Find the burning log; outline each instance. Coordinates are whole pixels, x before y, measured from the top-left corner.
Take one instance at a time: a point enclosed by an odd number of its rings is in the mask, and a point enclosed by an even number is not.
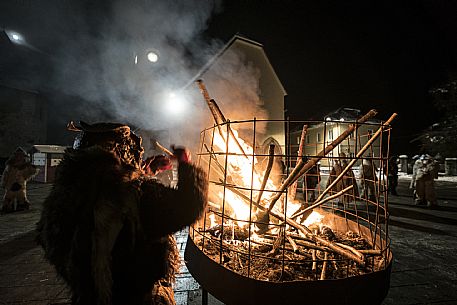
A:
[[[283,227],[282,226],[279,230],[277,235],[273,243],[272,249],[270,252],[271,255],[275,255],[279,250],[281,245],[283,242],[285,235],[285,228]]]
[[[275,146],[274,144],[270,144],[269,148],[269,152],[267,168],[266,168],[263,179],[260,189],[257,200],[257,205],[259,205],[263,193],[267,182],[269,178],[271,170],[273,166],[274,156],[274,152]]]
[[[351,251],[343,248],[314,234],[305,226],[298,223],[292,219],[287,217],[283,214],[279,212],[271,211],[270,210],[269,214],[278,219],[285,222],[296,229],[303,234],[310,240],[318,244],[320,244],[328,248],[332,251],[352,260],[353,260],[360,265],[365,265],[363,253],[355,254]],[[251,202],[250,198],[234,187],[227,186],[229,189],[239,196],[248,203]],[[266,208],[254,201],[252,201],[253,205],[254,205],[260,210],[265,212]],[[268,228],[268,224],[260,224],[264,225]],[[306,245],[311,247],[311,244]],[[223,181],[220,182],[223,183]]]
[[[286,234],[287,241],[290,243],[292,247],[294,252],[296,253],[298,252],[298,248],[297,245],[293,239],[289,234]]]
[[[285,215],[278,212],[270,211],[271,215],[285,222],[296,229],[303,234],[308,238],[314,242],[322,245],[331,249],[332,250],[345,257],[355,261],[358,264],[364,266],[365,262],[363,254],[355,254],[351,251],[342,248],[332,242],[327,240],[312,233],[306,226],[302,225],[291,219],[286,217]]]
[[[379,256],[382,255],[382,251],[377,249],[360,249],[362,250],[357,250],[361,253],[367,255]]]
[[[339,197],[343,195],[349,191],[353,189],[353,185],[351,185],[347,187],[339,192],[332,195],[324,198],[319,202],[318,201],[319,205]],[[306,218],[311,212],[308,208],[301,208],[292,215],[291,218],[295,220],[297,217],[307,213],[304,218],[306,219]]]
[[[217,165],[217,166],[221,171],[223,175],[225,173],[225,169],[219,162],[213,151],[209,149],[207,145],[205,143],[204,145],[205,149],[206,149],[210,156],[210,158],[214,160],[216,165]]]
[[[166,154],[169,156],[173,156],[173,153],[169,150],[163,146],[157,141],[155,142],[156,144],[156,146]]]
[[[257,216],[258,221],[264,223],[269,223],[269,216],[278,199],[282,196],[282,192],[293,183],[298,180],[301,175],[305,174],[308,170],[314,166],[324,157],[336,147],[351,134],[355,130],[360,127],[360,125],[377,114],[376,110],[371,109],[368,113],[358,120],[356,124],[351,124],[340,136],[318,153],[316,157],[312,158],[304,165],[302,157],[292,172],[283,183],[279,189],[277,194],[271,198],[269,207],[265,213],[259,213]],[[258,226],[261,231],[267,230],[262,226]],[[303,215],[308,208],[301,212]],[[318,198],[319,200],[322,198]]]
[[[284,237],[283,230],[279,230],[277,234],[266,234],[262,240],[247,238],[247,228],[241,229],[234,227],[234,235],[232,225],[228,224],[229,228],[225,230],[219,225],[201,232],[198,244],[203,246],[203,250],[209,257],[235,272],[244,275],[249,272],[247,268],[251,270],[251,277],[262,280],[279,281],[284,280],[283,275],[272,272],[272,270],[285,270],[285,280],[294,279],[316,280],[317,271],[319,272],[317,279],[333,279],[372,272],[373,268],[378,268],[382,259],[369,260],[366,266],[358,267],[350,261],[341,259],[336,252],[331,249],[300,240],[296,240],[297,250],[292,246],[296,236],[286,232]],[[351,242],[349,235],[339,233],[334,238],[341,243]],[[293,262],[291,264],[281,265],[284,260]],[[367,242],[359,247],[366,247],[370,244]],[[238,234],[239,229],[242,234]],[[319,234],[317,230],[314,234]]]
[[[358,251],[352,247],[341,243],[337,243],[335,244],[350,251],[356,255],[360,256],[361,259],[363,259],[363,254]]]
[[[325,252],[324,255],[324,259],[322,268],[321,273],[320,280],[325,280],[326,276],[326,272],[328,261],[328,252]]]
[[[359,151],[355,157],[348,164],[345,168],[335,180],[322,192],[316,200],[314,204],[306,208],[300,212],[292,216],[294,219],[299,216],[323,204],[322,198],[337,184],[350,169],[361,157],[364,153],[381,134],[384,128],[390,125],[393,120],[397,115],[395,112],[386,122],[384,122],[378,130],[372,136],[367,142]]]
[[[310,240],[316,243],[320,244],[341,255],[354,261],[360,265],[365,265],[363,253],[355,254],[351,251],[343,248],[314,234],[305,226],[298,223],[292,219],[287,217],[283,214],[279,212],[271,211],[270,210],[269,214],[278,219],[285,222],[296,229],[303,234]],[[248,197],[239,190],[233,187],[227,186],[229,189],[239,196],[249,204],[251,201],[249,197]],[[266,208],[254,201],[252,201],[253,205],[254,205],[261,211],[265,212]],[[260,224],[264,225],[268,228],[268,224]]]
[[[222,131],[221,126],[222,122],[218,115],[218,111],[214,108],[214,104],[212,102],[211,104],[211,99],[205,85],[204,84],[202,80],[197,80],[197,85],[198,85],[203,96],[208,106],[220,134],[224,139],[225,140],[224,134]]]
[[[314,248],[312,251],[312,261],[313,259],[312,267],[312,271],[316,271],[317,269],[317,262],[316,251]]]
[[[302,158],[303,154],[304,147],[305,143],[306,136],[308,128],[308,125],[304,125],[302,131],[300,139],[299,148],[296,163],[299,163]],[[293,200],[295,198],[297,186],[297,179],[289,189],[289,198]]]
[[[228,132],[233,139],[243,155],[248,158],[243,148],[239,142],[233,131],[230,126],[229,121],[225,117],[214,99],[211,99],[205,85],[204,86],[203,80],[200,79],[196,81],[205,100],[209,108],[215,122],[218,128],[218,130],[222,138],[226,141],[229,140],[224,137],[224,133],[222,132],[221,123],[227,123]]]

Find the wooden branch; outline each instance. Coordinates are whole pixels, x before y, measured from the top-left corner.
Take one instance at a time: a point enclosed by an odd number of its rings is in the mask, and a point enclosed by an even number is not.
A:
[[[272,245],[272,249],[269,254],[276,255],[280,248],[280,247],[284,240],[285,229],[284,227],[280,227],[276,237],[275,238]]]
[[[320,237],[314,234],[305,226],[298,223],[292,219],[288,218],[283,214],[279,212],[274,211],[270,211],[269,214],[278,219],[284,221],[291,226],[295,228],[300,232],[305,235],[308,239],[316,243],[318,243],[328,248],[334,252],[354,261],[360,265],[365,265],[364,259],[363,255],[359,256],[346,249],[344,249],[335,244]],[[251,203],[250,199],[236,188],[231,188],[227,186],[229,189],[239,196],[248,203]],[[262,211],[266,211],[265,207],[262,206],[253,201],[252,200],[253,205],[254,205]]]
[[[212,243],[215,247],[219,248],[220,246],[220,239],[216,238],[207,231],[201,231],[202,238],[204,238]],[[226,240],[223,240],[223,243],[222,248],[227,250],[230,251],[236,252],[244,255],[248,255],[248,253],[246,252],[240,251],[239,247],[233,246],[235,245],[230,244],[230,242]],[[286,246],[281,249],[283,249],[287,251],[289,251],[304,257],[308,258],[310,257],[308,253],[304,252],[295,252],[295,250],[291,247],[286,247]],[[265,242],[254,240],[251,239],[251,243],[271,247],[273,247],[273,245],[274,244]],[[257,256],[267,258],[266,256],[257,255]]]
[[[318,236],[312,233],[306,226],[302,225],[291,219],[287,217],[283,214],[275,211],[270,211],[271,215],[283,221],[286,221],[286,223],[295,228],[304,235],[312,241],[322,245],[329,248],[335,252],[345,257],[355,261],[358,264],[363,266],[365,265],[364,256],[363,258],[351,252],[346,249],[340,247],[332,242]]]
[[[225,169],[219,162],[216,156],[212,150],[210,150],[206,144],[205,142],[204,145],[204,146],[207,151],[210,155],[210,159],[211,157],[217,166],[222,172],[222,174],[225,174]]]
[[[289,236],[289,238],[295,242],[296,244],[308,249],[323,251],[330,251],[332,250],[318,245],[317,244],[302,240],[296,240],[295,241],[296,237],[294,234],[293,236]]]
[[[263,179],[258,196],[257,200],[257,204],[259,204],[267,182],[269,178],[271,170],[273,166],[274,156],[274,152],[275,146],[274,144],[270,144],[269,148],[269,152],[267,168],[266,168]]]
[[[313,249],[312,252],[312,261],[313,259],[312,267],[312,271],[316,271],[317,267],[317,262],[316,251],[318,250]]]
[[[321,273],[320,280],[325,280],[326,276],[326,272],[328,261],[327,262],[328,258],[328,252],[325,252],[324,255],[324,259],[322,268]]]
[[[157,141],[155,142],[157,147],[165,153],[170,156],[173,156],[173,153],[169,150],[163,146]]]
[[[345,194],[346,193],[350,190],[353,189],[353,185],[351,185],[349,186],[337,193],[330,196],[324,198],[320,201],[314,204],[315,205],[321,205],[327,202]],[[298,217],[310,211],[310,207],[306,207],[308,208],[302,209],[294,213],[290,218],[294,219],[294,220]]]
[[[308,125],[304,125],[302,131],[299,144],[299,148],[297,157],[296,164],[298,164],[302,158],[304,149],[306,136],[308,128]],[[293,200],[295,197],[296,196],[297,184],[298,178],[297,181],[295,181],[289,189],[288,194],[289,194],[289,198]]]
[[[287,188],[295,181],[299,178],[295,179],[295,178],[298,174],[304,165],[304,163],[302,159],[300,159],[300,160],[297,164],[293,170],[282,184],[275,195],[271,199],[269,207],[267,209],[267,215],[269,214],[275,205],[278,200],[282,195],[282,192]]]
[[[374,249],[369,249],[365,250],[356,250],[363,254],[368,255],[378,256],[382,255],[382,250]]]
[[[249,158],[246,154],[243,148],[239,142],[230,126],[229,121],[225,117],[214,99],[211,99],[205,85],[201,79],[195,81],[199,87],[202,94],[209,108],[215,122],[218,128],[218,130],[222,138],[227,142],[227,137],[224,136],[222,129],[221,124],[225,123],[227,124],[228,132],[232,137],[244,157]]]
[[[289,234],[286,234],[286,237],[288,241],[291,245],[293,249],[293,250],[295,253],[298,252],[298,248],[297,245],[293,239]]]
[[[281,196],[284,189],[297,180],[301,175],[305,174],[308,170],[314,166],[324,157],[336,147],[351,134],[355,130],[363,123],[378,113],[374,110],[370,110],[369,112],[357,121],[357,124],[352,124],[336,139],[326,147],[318,153],[316,157],[311,158],[307,163],[303,165],[303,159],[301,159],[292,172],[280,188],[275,196],[272,197],[270,204],[267,210],[267,214],[271,211],[274,206],[276,202]]]
[[[395,112],[387,121],[383,123],[379,129],[372,136],[367,142],[364,146],[357,154],[348,164],[345,168],[333,182],[319,195],[314,204],[306,208],[299,213],[303,213],[302,214],[317,207],[324,203],[321,200],[333,187],[337,183],[341,180],[346,173],[355,163],[371,145],[382,132],[384,128],[388,126],[397,115]]]
[[[220,118],[218,117],[218,113],[211,101],[209,94],[202,80],[197,80],[196,82],[198,86],[211,113],[214,121],[217,126],[219,133],[224,140],[225,141],[226,140],[224,136],[224,134],[221,127],[222,122]]]
[[[363,254],[359,252],[359,251],[352,247],[351,246],[340,243],[334,243],[337,245],[350,251],[361,258],[362,259],[364,258]]]
[[[270,211],[269,214],[278,219],[285,222],[296,229],[303,234],[310,240],[316,243],[318,243],[343,256],[349,259],[353,260],[360,265],[365,265],[364,259],[348,250],[342,248],[337,245],[318,236],[314,234],[305,226],[298,223],[292,219],[287,217],[283,214],[279,212],[274,211]],[[236,188],[231,188],[228,186],[226,186],[248,203],[250,203],[251,201],[250,199]],[[253,206],[254,204],[260,211],[266,212],[266,208],[257,203],[252,201]]]

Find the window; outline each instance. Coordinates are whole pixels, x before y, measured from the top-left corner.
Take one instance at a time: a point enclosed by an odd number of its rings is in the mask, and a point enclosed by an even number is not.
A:
[[[333,140],[333,129],[329,129],[331,130],[328,130],[328,140]]]
[[[297,137],[297,144],[300,144],[300,138],[302,137],[298,136]]]

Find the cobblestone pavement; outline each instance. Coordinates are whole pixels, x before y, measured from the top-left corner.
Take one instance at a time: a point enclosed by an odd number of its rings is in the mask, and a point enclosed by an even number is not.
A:
[[[409,181],[400,179],[399,196],[391,196],[389,210],[391,215],[389,228],[394,258],[390,290],[382,305],[440,304],[445,305],[457,305],[457,241],[457,183],[437,182],[438,197],[440,206],[435,210],[414,206],[410,191],[406,188]],[[41,248],[35,245],[33,231],[41,211],[41,203],[47,195],[52,185],[31,183],[28,188],[29,197],[33,204],[31,210],[4,215],[0,215],[0,305],[7,304],[67,304],[69,300],[68,291],[62,281],[58,279],[52,267],[44,260]],[[175,297],[178,305],[194,305],[201,304],[201,288],[183,265],[175,286]],[[175,234],[182,254],[184,251],[187,232],[183,231]],[[208,304],[221,305],[223,304],[210,295]]]

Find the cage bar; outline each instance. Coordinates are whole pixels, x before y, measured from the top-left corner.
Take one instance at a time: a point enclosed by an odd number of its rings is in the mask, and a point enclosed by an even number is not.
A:
[[[226,304],[337,304],[380,304],[388,292],[392,259],[388,231],[388,217],[387,166],[390,150],[390,125],[373,120],[363,123],[334,121],[330,120],[316,121],[253,120],[227,121],[202,131],[198,161],[202,167],[206,168],[209,182],[209,204],[201,220],[191,227],[185,257],[190,272],[203,287]],[[294,198],[290,197],[287,186],[266,221],[260,215],[267,209],[270,199],[280,192],[280,187],[297,164],[298,141],[301,129],[304,124],[309,125],[303,155],[309,160],[318,156],[320,152],[351,124],[357,124],[355,131],[297,180],[298,186]],[[282,135],[285,145],[275,148],[274,164],[270,179],[264,189],[260,189],[268,158],[268,147],[271,142],[258,143],[264,136],[260,127],[266,124],[280,124],[287,127]],[[350,168],[330,191],[326,189],[346,167]],[[323,193],[328,192],[321,200],[332,199],[310,210]],[[313,294],[302,291],[312,287],[318,290]],[[259,205],[257,205],[258,195],[263,192]],[[306,213],[296,217],[301,211]]]

